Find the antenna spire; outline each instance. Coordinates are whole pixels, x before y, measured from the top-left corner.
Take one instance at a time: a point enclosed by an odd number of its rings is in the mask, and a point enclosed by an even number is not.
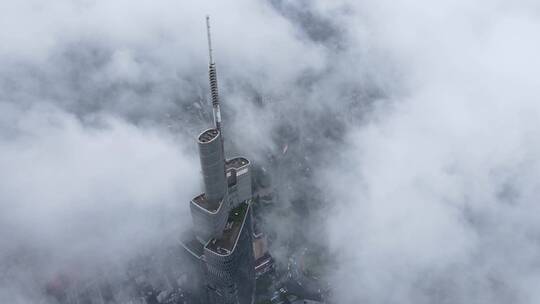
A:
[[[210,24],[209,16],[207,14],[206,19],[207,31],[209,54],[209,78],[213,109],[213,112],[215,128],[221,132],[221,119],[219,99],[218,90],[217,77],[216,66],[213,58],[211,41]]]
[[[211,37],[210,23],[210,19],[209,15],[206,16],[207,34],[208,45],[209,55],[209,63],[212,64],[214,63],[213,58],[212,50]]]

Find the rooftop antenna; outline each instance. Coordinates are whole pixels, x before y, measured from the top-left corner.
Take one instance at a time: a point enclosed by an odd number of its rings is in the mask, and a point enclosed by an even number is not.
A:
[[[214,64],[212,51],[211,38],[210,22],[210,18],[207,14],[206,18],[207,32],[208,47],[209,53],[209,62],[210,64]]]
[[[213,57],[211,40],[210,21],[210,17],[206,16],[207,33],[209,54],[209,76],[210,86],[212,101],[214,121],[215,128],[221,132],[221,119],[219,99],[218,90],[217,78],[216,67]]]

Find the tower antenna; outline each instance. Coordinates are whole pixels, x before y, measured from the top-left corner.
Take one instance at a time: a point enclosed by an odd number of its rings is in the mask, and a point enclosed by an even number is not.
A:
[[[209,53],[209,63],[212,64],[214,63],[213,58],[211,41],[211,37],[210,22],[210,18],[207,14],[206,18],[207,32],[208,47]]]
[[[213,57],[213,53],[211,41],[210,22],[210,18],[207,14],[206,18],[207,32],[209,55],[209,78],[210,86],[212,101],[214,121],[215,128],[221,132],[221,119],[219,99],[216,66]]]

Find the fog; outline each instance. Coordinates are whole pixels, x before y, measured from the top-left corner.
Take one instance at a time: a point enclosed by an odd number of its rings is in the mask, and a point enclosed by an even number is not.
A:
[[[364,16],[363,20],[351,18],[351,28],[369,28],[368,43],[384,50],[399,66],[400,93],[389,97],[385,106],[378,107],[360,127],[349,127],[345,141],[349,144],[338,155],[337,164],[323,169],[324,187],[328,190],[333,216],[328,216],[329,238],[340,268],[333,276],[338,302],[397,303],[536,303],[539,295],[534,287],[539,278],[538,259],[538,207],[537,200],[539,164],[536,156],[540,148],[538,122],[540,112],[538,79],[535,75],[540,63],[535,55],[540,49],[540,43],[532,37],[540,25],[537,3],[522,3],[449,1],[434,3],[419,1],[379,1],[354,5]]]
[[[244,154],[271,173],[278,193],[277,212],[268,215],[266,226],[278,235],[272,249],[278,261],[290,254],[282,245],[290,242],[313,243],[328,249],[333,261],[325,277],[332,289],[332,303],[536,303],[540,297],[535,288],[540,278],[538,251],[539,230],[536,194],[539,186],[539,96],[540,44],[535,34],[540,31],[540,6],[533,1],[369,1],[174,1],[57,1],[50,3],[28,0],[0,2],[0,232],[0,300],[15,303],[35,303],[43,300],[43,284],[58,272],[76,268],[77,272],[121,265],[149,250],[159,250],[174,242],[191,223],[187,202],[202,189],[194,137],[211,123],[211,107],[208,98],[205,15],[210,13],[222,101],[226,146],[230,154]]]

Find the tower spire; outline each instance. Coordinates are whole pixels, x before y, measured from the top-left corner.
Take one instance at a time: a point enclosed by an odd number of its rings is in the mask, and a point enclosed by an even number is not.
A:
[[[207,32],[208,47],[209,53],[209,63],[212,64],[214,63],[213,58],[211,41],[211,37],[210,22],[210,18],[207,14],[206,18]]]
[[[213,57],[213,53],[211,41],[210,22],[210,17],[206,16],[207,33],[209,54],[209,78],[210,86],[212,101],[214,121],[215,128],[221,132],[221,119],[219,99],[216,66]]]

